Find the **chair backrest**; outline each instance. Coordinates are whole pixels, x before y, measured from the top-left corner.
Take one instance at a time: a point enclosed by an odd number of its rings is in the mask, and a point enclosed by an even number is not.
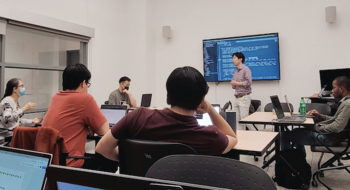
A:
[[[287,103],[281,102],[281,105],[283,112],[290,112],[289,108],[288,107]],[[268,105],[267,103],[264,109],[264,112],[271,112],[272,110],[272,103],[268,103]],[[290,102],[289,104],[291,109],[293,109],[290,111],[294,112],[294,108],[292,104]]]
[[[232,104],[229,100],[229,102],[225,103],[221,111],[224,111],[225,113],[226,109],[228,109],[229,105],[231,110],[232,110]]]
[[[255,189],[259,189],[276,190],[277,188],[269,175],[265,171],[258,167],[253,165],[236,160],[221,157],[198,155],[172,155],[161,159],[154,164],[147,172],[146,177],[160,179],[176,181],[196,184],[213,186],[214,187],[226,188],[238,190]]]
[[[119,156],[119,160],[120,174],[124,174],[140,176],[144,177],[149,168],[157,161],[162,158],[169,155],[180,154],[197,154],[195,150],[188,146],[180,143],[165,142],[153,141],[137,140],[127,139],[122,139],[118,142]]]
[[[251,103],[254,108],[254,111],[258,111],[257,110],[261,105],[261,101],[259,100],[251,100]]]
[[[307,112],[314,109],[318,111],[321,114],[330,116],[331,114],[331,109],[330,105],[321,103],[306,103],[306,112]]]

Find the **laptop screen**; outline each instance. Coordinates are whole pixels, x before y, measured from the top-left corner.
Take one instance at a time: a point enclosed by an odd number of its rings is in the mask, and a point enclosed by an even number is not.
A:
[[[14,152],[4,149],[0,149],[0,189],[12,189],[16,190],[33,189],[42,189],[45,181],[45,177],[46,169],[50,161],[50,158],[48,158],[21,153]]]
[[[150,107],[151,104],[152,94],[143,94],[142,96],[141,103],[141,107]]]
[[[198,119],[197,120],[198,124],[202,126],[208,126],[213,125],[213,124],[210,117],[208,113],[204,113],[206,114],[202,114],[202,117]],[[220,107],[217,105],[213,105],[214,109],[219,113],[220,113]]]
[[[113,125],[115,124],[125,116],[126,112],[126,110],[124,109],[101,109],[101,111],[104,115],[106,118],[108,122],[108,123]]]
[[[79,185],[72,184],[68,183],[61,182],[57,182],[57,189],[60,190],[102,190],[104,189],[95,188]]]
[[[271,101],[273,106],[273,108],[275,111],[278,119],[284,118],[284,115],[283,110],[278,97],[277,95],[273,96],[270,96]]]

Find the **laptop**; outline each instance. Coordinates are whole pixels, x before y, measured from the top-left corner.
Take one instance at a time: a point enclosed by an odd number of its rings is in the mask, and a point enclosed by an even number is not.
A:
[[[281,105],[279,99],[277,95],[273,95],[275,96],[270,96],[271,101],[273,106],[273,109],[275,110],[278,120],[276,121],[280,122],[297,123],[303,123],[306,119],[306,117],[299,117],[289,116],[285,116]]]
[[[150,107],[151,104],[152,94],[143,94],[142,96],[141,103],[141,107]]]
[[[119,174],[110,173],[76,168],[66,167],[54,165],[50,165],[47,171],[48,182],[50,190],[131,190],[135,189],[150,190],[200,190],[227,189],[223,188],[211,187],[207,186],[173,181],[156,179],[143,177]]]
[[[296,117],[304,117],[309,118],[313,118],[316,116],[311,115],[307,115],[295,114],[293,113],[288,100],[287,95],[283,96],[285,97],[285,100],[286,102],[291,115],[291,116]]]
[[[210,117],[208,113],[204,113],[206,114],[196,114],[195,116],[199,125],[204,126],[208,126],[213,125],[213,124]],[[220,113],[220,105],[218,104],[212,104],[213,108],[218,112],[216,113]]]
[[[101,111],[104,115],[106,117],[107,121],[108,122],[110,126],[112,126],[119,122],[126,114],[127,110],[127,106],[117,105],[101,105]]]
[[[46,169],[51,162],[52,158],[51,154],[13,148],[8,147],[0,146],[0,189],[14,189],[18,190],[37,189],[44,189],[46,182]]]

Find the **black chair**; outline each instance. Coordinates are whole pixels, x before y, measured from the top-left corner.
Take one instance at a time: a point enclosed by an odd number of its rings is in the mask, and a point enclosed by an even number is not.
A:
[[[180,154],[197,154],[195,150],[188,146],[180,143],[165,142],[153,141],[137,140],[127,139],[123,139],[118,142],[119,156],[119,160],[120,174],[126,174],[131,175],[140,176],[144,177],[149,168],[157,161],[162,158],[169,155]]]
[[[328,189],[332,189],[329,187],[320,180],[319,177],[324,177],[324,173],[322,172],[326,171],[338,169],[344,169],[349,173],[350,173],[349,166],[344,166],[344,164],[340,161],[345,160],[349,160],[350,158],[348,154],[350,153],[350,132],[349,128],[345,129],[347,133],[347,139],[338,146],[332,147],[327,146],[322,143],[323,142],[319,140],[319,135],[321,135],[322,134],[318,134],[316,140],[321,144],[323,145],[319,146],[315,146],[315,145],[311,146],[311,151],[314,152],[320,152],[321,154],[320,158],[318,162],[318,171],[316,171],[313,175],[312,182],[312,186],[317,187],[318,185],[315,179],[315,178],[324,186]],[[333,157],[326,161],[321,165],[322,159],[324,155],[324,153],[328,153],[333,154]],[[338,163],[338,167],[333,164],[336,160]]]
[[[331,109],[330,105],[321,103],[306,103],[306,112],[307,112],[314,109],[318,111],[321,114],[331,116]]]
[[[211,186],[216,187],[233,189],[237,190],[258,189],[277,190],[276,186],[269,175],[262,169],[256,166],[243,162],[237,160],[213,156],[195,155],[172,155],[161,159],[154,164],[147,172],[146,177],[167,180],[183,182]]]
[[[261,101],[259,100],[251,100],[251,103],[254,109],[254,112],[256,112],[261,105]]]

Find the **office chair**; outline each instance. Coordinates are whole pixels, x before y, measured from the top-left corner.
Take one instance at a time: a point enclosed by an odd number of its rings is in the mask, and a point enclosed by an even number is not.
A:
[[[346,139],[338,146],[331,147],[324,145],[320,139],[319,139],[322,134],[318,134],[316,138],[316,139],[321,145],[312,145],[311,147],[311,151],[314,152],[320,152],[321,154],[320,158],[318,162],[318,171],[315,172],[312,177],[312,186],[316,187],[318,186],[317,181],[315,180],[315,176],[319,182],[328,189],[332,189],[329,187],[318,178],[320,177],[324,177],[324,171],[344,169],[350,174],[350,170],[348,169],[349,165],[348,166],[344,166],[344,164],[340,161],[345,160],[349,160],[350,158],[349,154],[350,152],[350,128],[348,127],[344,130],[347,134],[347,139]],[[322,160],[324,153],[328,153],[333,154],[333,157],[326,161],[321,165]],[[336,160],[338,163],[338,167],[333,164]],[[327,133],[322,133],[325,134]]]
[[[213,156],[197,155],[172,155],[163,158],[154,163],[148,171],[145,177],[167,180],[211,186],[215,187],[239,190],[254,189],[260,189],[277,190],[276,186],[269,175],[262,169],[256,166],[237,160]]]
[[[197,154],[195,150],[185,144],[169,142],[150,141],[142,140],[123,139],[118,142],[119,156],[119,160],[120,174],[124,174],[131,175],[140,176],[144,177],[149,168],[157,161],[162,158],[169,155],[180,154]]]
[[[101,163],[107,163],[103,156],[95,154],[85,154],[85,156],[70,156],[65,143],[64,139],[59,131],[52,127],[16,127],[14,130],[13,135],[10,146],[14,148],[18,148],[23,149],[36,151],[40,152],[49,153],[53,155],[53,159],[52,164],[66,166],[66,159],[69,158],[89,160],[93,162],[92,167],[87,169],[99,170],[109,172],[116,172],[116,166],[113,170],[111,167],[110,161],[108,167],[103,164],[101,168]]]
[[[307,112],[314,109],[318,111],[321,114],[331,116],[331,109],[330,105],[321,103],[306,103],[306,112]]]
[[[224,112],[226,111],[226,108],[227,110],[230,105],[230,110],[232,110],[232,103],[229,101],[226,103],[225,104],[223,107],[221,111]]]
[[[256,112],[261,105],[261,101],[259,100],[251,100],[251,103],[254,109],[254,112]]]

